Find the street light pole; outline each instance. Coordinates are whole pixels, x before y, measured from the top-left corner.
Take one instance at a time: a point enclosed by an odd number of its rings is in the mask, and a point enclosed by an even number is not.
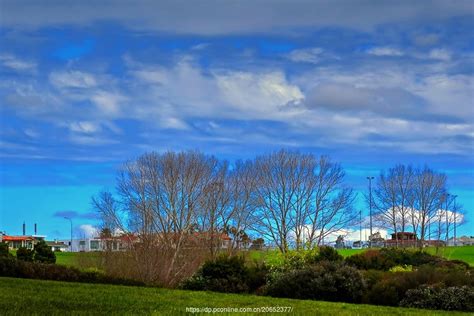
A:
[[[448,245],[449,233],[449,223],[448,210],[449,204],[448,206],[449,201],[449,197],[450,195],[448,192],[446,195],[446,206],[445,210],[446,216],[446,246]]]
[[[453,205],[454,221],[454,246],[458,245],[457,244],[456,235],[456,226],[457,222],[456,213],[456,201],[457,195],[455,195],[453,196],[454,200]]]
[[[70,250],[72,253],[73,249],[72,247],[73,239],[73,226],[72,219],[68,217],[64,217],[64,219],[66,219],[70,221]]]
[[[366,178],[369,180],[369,208],[370,214],[369,212],[370,222],[370,228],[369,243],[369,247],[373,246],[372,245],[371,239],[372,235],[372,192],[371,183],[374,178],[373,176],[370,176]]]

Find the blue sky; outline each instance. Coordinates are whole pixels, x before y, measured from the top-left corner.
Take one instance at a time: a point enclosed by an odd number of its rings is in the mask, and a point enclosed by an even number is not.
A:
[[[90,206],[90,196],[104,188],[113,189],[116,168],[123,162],[147,151],[198,149],[225,159],[247,158],[276,149],[284,148],[329,155],[344,166],[348,174],[348,182],[361,192],[367,189],[366,177],[398,163],[425,164],[448,175],[450,189],[464,207],[469,222],[459,229],[460,234],[474,234],[474,133],[474,4],[470,1],[242,1],[227,2],[141,1],[128,6],[125,2],[35,1],[1,1],[0,10],[0,229],[18,235],[24,220],[30,230],[36,221],[40,232],[51,238],[68,238],[70,224],[62,217],[66,215],[73,218],[76,234],[97,223]]]

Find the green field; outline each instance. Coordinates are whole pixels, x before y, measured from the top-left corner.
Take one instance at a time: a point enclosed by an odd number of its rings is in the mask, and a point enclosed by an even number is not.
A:
[[[110,285],[74,283],[7,278],[0,278],[0,310],[2,315],[29,315],[33,314],[44,315],[99,314],[134,314],[160,315],[165,314],[180,314],[185,313],[187,307],[201,307],[216,308],[229,307],[233,308],[250,307],[254,308],[263,307],[291,307],[294,311],[290,314],[319,315],[462,315],[469,315],[465,313],[461,313],[399,308],[365,305],[282,299],[250,295],[223,294],[219,293],[186,291],[144,287],[133,287]],[[235,313],[240,316],[245,313]]]

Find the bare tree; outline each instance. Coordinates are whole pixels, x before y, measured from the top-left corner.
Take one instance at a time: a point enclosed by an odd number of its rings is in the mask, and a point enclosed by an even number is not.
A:
[[[226,224],[229,231],[232,228],[235,233],[234,236],[253,229],[253,223],[255,208],[255,196],[257,183],[257,179],[254,173],[253,161],[237,161],[233,167],[229,177],[228,178],[228,184],[230,199],[229,209],[230,213],[229,220]],[[231,246],[229,250],[239,250],[241,245],[241,238],[233,238],[231,242]]]
[[[398,246],[398,232],[405,232],[409,224],[413,201],[413,192],[414,170],[409,166],[398,165],[389,169],[386,174],[383,170],[379,175],[373,197],[373,204],[376,210],[375,216],[376,222],[386,228],[393,230],[396,236],[396,246]],[[403,239],[400,241],[403,243]]]
[[[151,153],[143,155],[134,161],[127,162],[120,172],[117,182],[117,192],[120,198],[121,210],[104,207],[108,203],[100,203],[96,200],[96,208],[125,232],[139,236],[139,243],[135,244],[130,255],[137,264],[139,278],[148,282],[170,285],[176,284],[190,269],[200,257],[199,250],[202,245],[202,240],[194,235],[193,230],[199,222],[209,228],[209,214],[202,210],[212,207],[215,212],[220,211],[222,193],[208,190],[220,175],[220,165],[215,158],[195,152],[189,152],[177,153],[169,152],[164,154]],[[215,224],[214,216],[211,223]],[[191,245],[194,246],[191,254]],[[209,240],[205,238],[204,243]]]
[[[354,224],[357,219],[357,214],[352,206],[355,198],[353,190],[344,184],[345,173],[340,165],[331,161],[328,157],[323,156],[318,159],[314,172],[315,178],[315,183],[311,198],[310,212],[307,219],[308,235],[308,244],[311,248],[315,244],[319,246],[325,237],[337,233],[342,229]]]
[[[255,161],[255,174],[257,178],[256,201],[257,205],[256,220],[256,229],[261,234],[274,242],[284,254],[288,251],[291,232],[295,232],[295,228],[299,223],[301,226],[301,219],[295,219],[296,213],[295,208],[296,200],[301,199],[302,190],[309,185],[312,173],[310,163],[314,158],[310,155],[306,155],[282,150],[268,155],[257,157]]]
[[[446,174],[438,173],[427,167],[425,167],[416,173],[414,184],[415,207],[419,215],[420,239],[419,237],[420,242],[419,246],[422,247],[428,229],[432,223],[436,221],[437,214],[442,205],[443,200],[446,193]]]
[[[303,246],[303,240],[306,239],[308,246],[319,245],[324,237],[337,231],[351,223],[357,216],[351,207],[354,197],[353,190],[343,185],[344,173],[340,165],[332,163],[327,157],[321,157],[318,161],[313,155],[282,151],[259,157],[255,161],[256,174],[258,178],[257,193],[258,208],[256,214],[256,223],[260,233],[275,243],[283,253],[287,252],[292,237],[294,238],[297,249]]]

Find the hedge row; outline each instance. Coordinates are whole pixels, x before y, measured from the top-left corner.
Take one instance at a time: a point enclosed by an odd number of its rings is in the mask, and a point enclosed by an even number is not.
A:
[[[109,276],[103,273],[96,271],[82,271],[72,267],[68,267],[60,265],[35,262],[22,261],[7,257],[0,258],[0,276],[5,277],[13,277],[34,279],[51,280],[73,282],[98,283],[136,286],[139,285],[144,285],[142,282]]]

